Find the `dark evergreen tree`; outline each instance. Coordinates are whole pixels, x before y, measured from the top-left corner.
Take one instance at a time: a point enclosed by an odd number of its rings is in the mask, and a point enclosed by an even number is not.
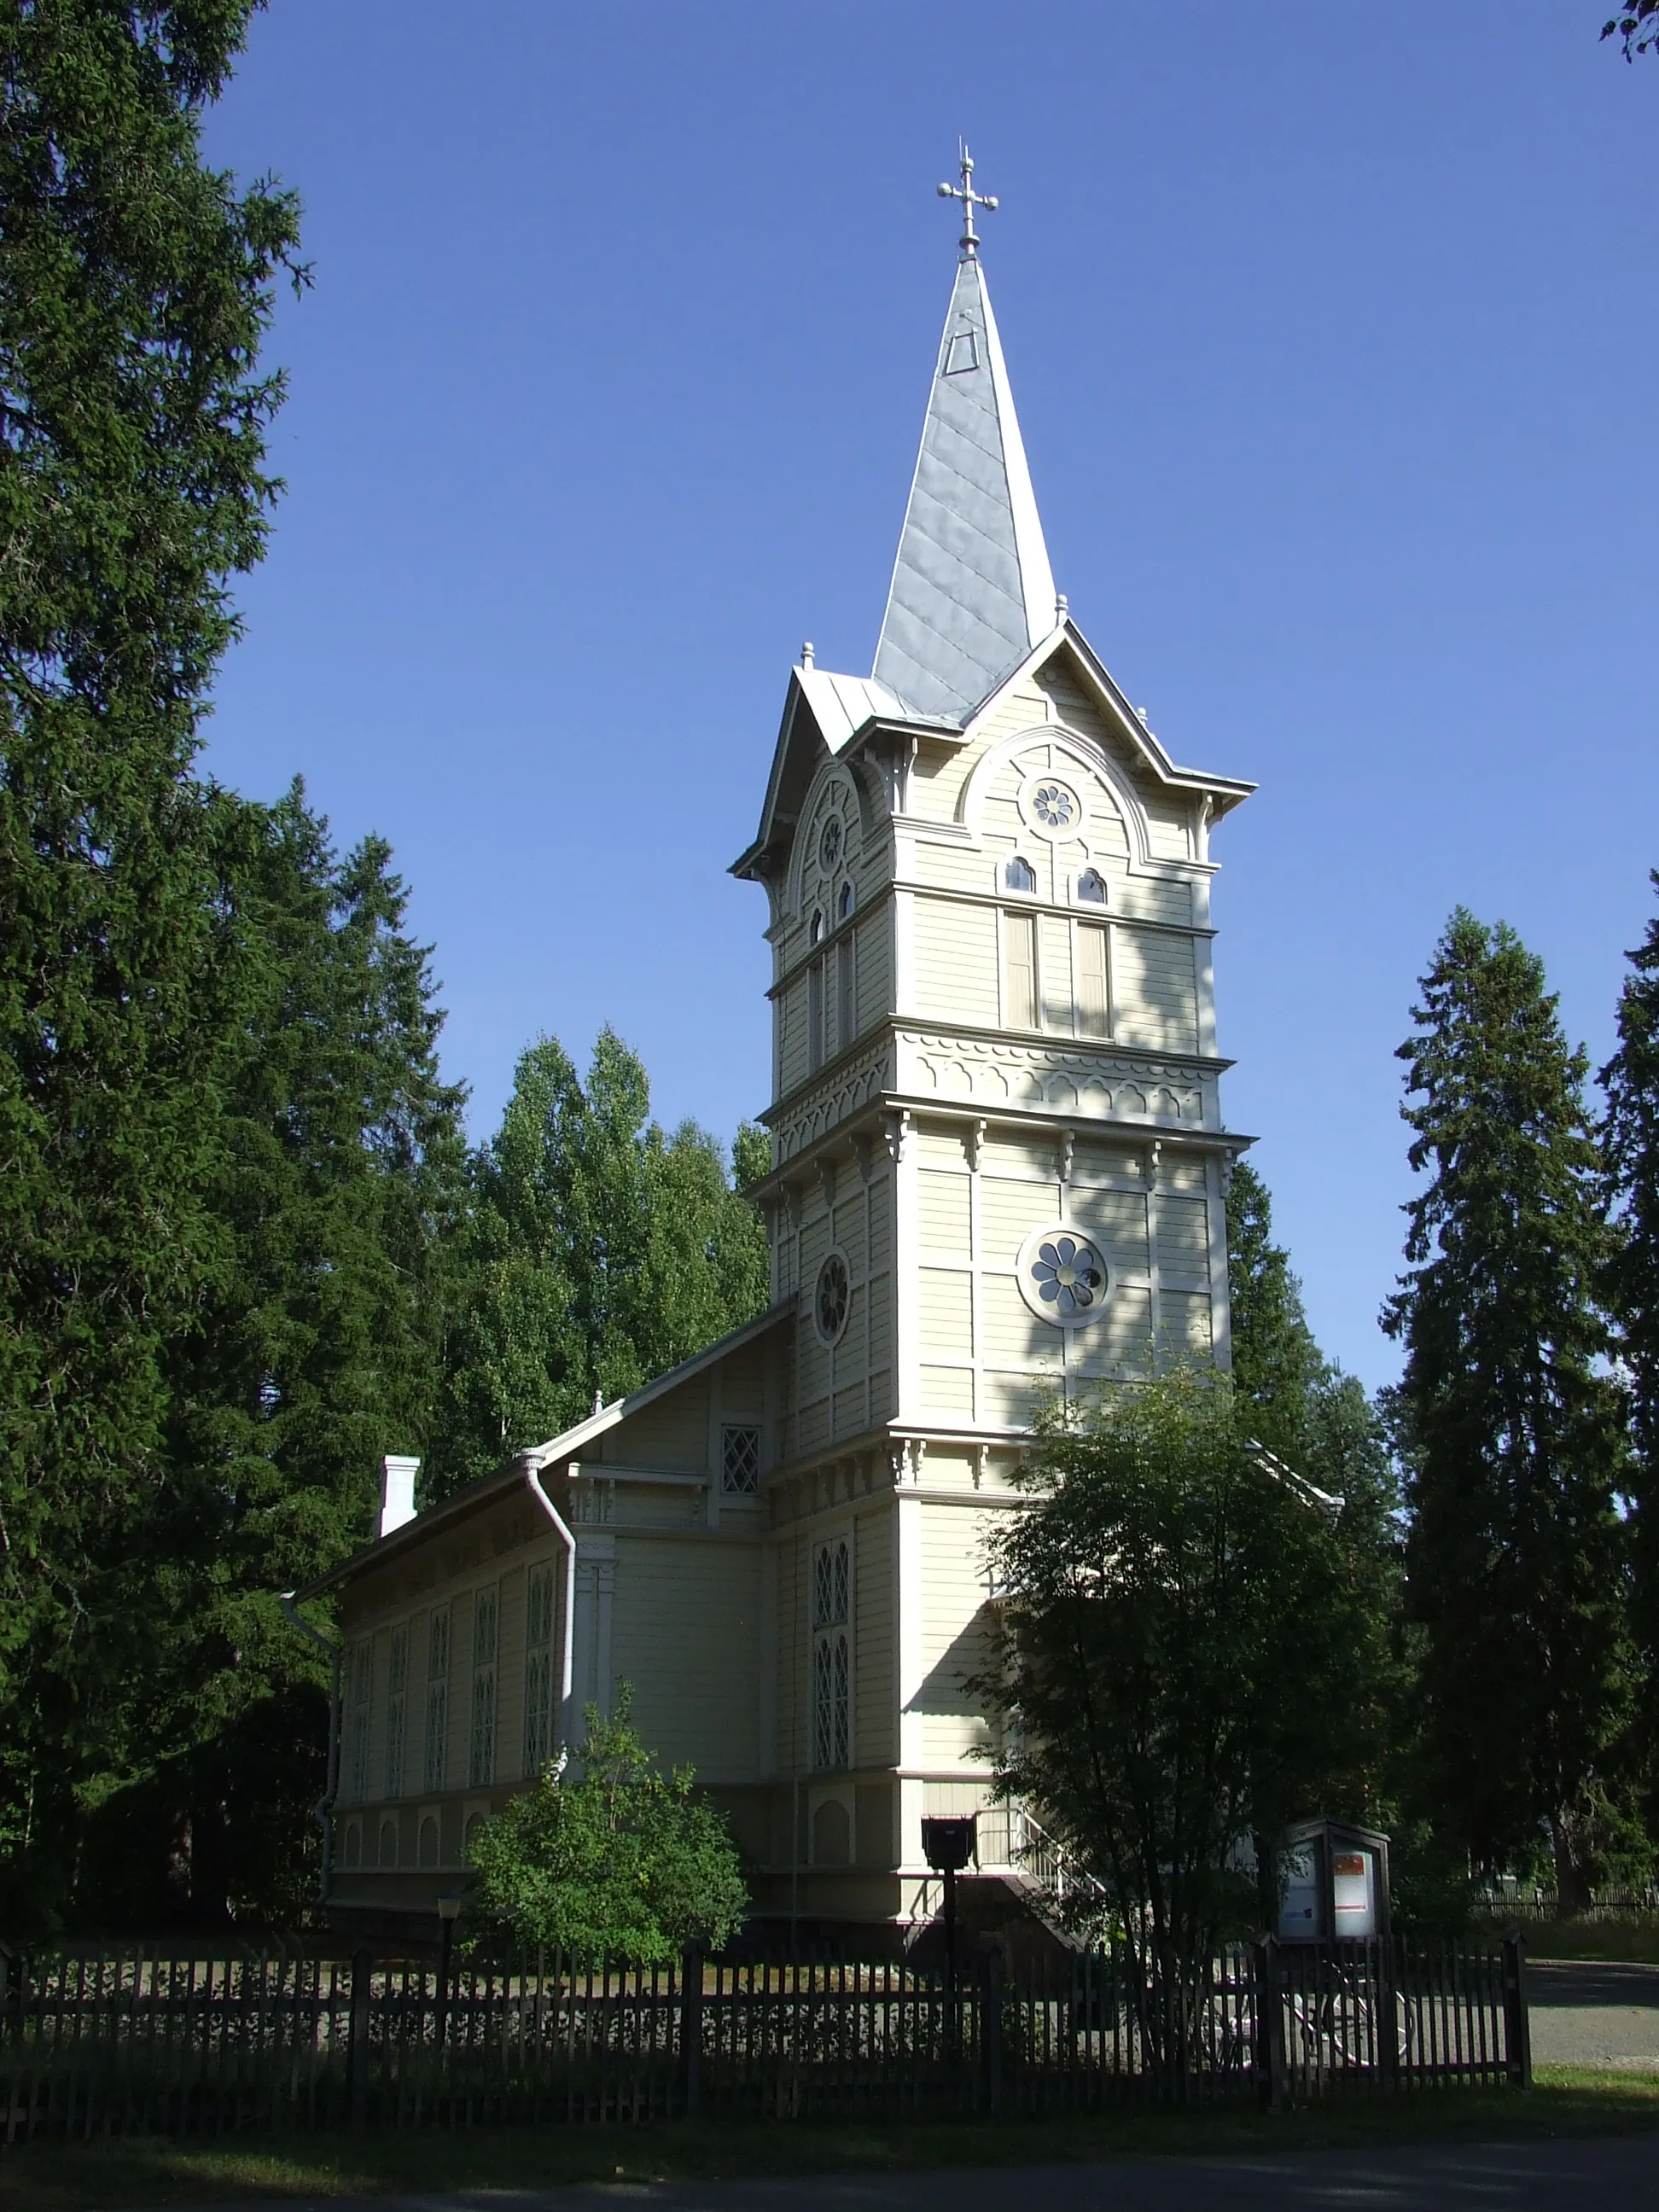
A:
[[[1645,1741],[1651,1744],[1659,1715],[1659,919],[1654,920],[1642,944],[1632,952],[1618,1010],[1618,1049],[1599,1076],[1607,1099],[1601,1138],[1607,1189],[1617,1217],[1607,1273],[1608,1302],[1617,1327],[1621,1370],[1626,1379],[1634,1453],[1628,1488],[1634,1582],[1632,1626],[1640,1651]],[[1650,1790],[1654,1786],[1653,1761],[1649,1758]]]
[[[1273,1240],[1270,1193],[1260,1175],[1247,1160],[1238,1160],[1232,1171],[1226,1202],[1233,1379],[1236,1393],[1248,1406],[1258,1440],[1293,1464],[1305,1452],[1310,1404],[1326,1367],[1306,1319],[1299,1283],[1291,1269],[1287,1252]]]
[[[764,1308],[769,1257],[763,1224],[742,1191],[764,1171],[764,1133],[742,1131],[733,1152],[734,1188],[714,1138],[689,1122],[667,1137],[649,1117],[649,1086],[639,1060],[607,1029],[597,1042],[586,1085],[557,1042],[544,1038],[523,1055],[500,1131],[477,1157],[460,1301],[449,1334],[446,1404],[427,1469],[428,1495],[437,1496],[496,1467],[507,1453],[551,1437],[589,1412],[596,1398],[609,1401],[694,1353]]]
[[[272,493],[263,441],[282,384],[256,368],[276,276],[295,252],[295,204],[264,184],[243,192],[202,162],[198,128],[242,40],[252,1],[8,0],[0,9],[0,542],[5,546],[0,665],[0,1242],[6,1326],[0,1333],[0,1922],[18,1926],[65,1873],[64,1836],[86,1775],[100,1763],[100,1688],[119,1658],[101,1634],[109,1588],[160,1481],[166,1416],[165,1346],[192,1322],[222,1246],[209,1200],[221,1156],[220,1094],[235,1033],[218,854],[219,801],[188,774],[207,684],[235,625],[228,583],[259,557]]]
[[[1492,930],[1460,908],[1438,945],[1406,1044],[1412,1167],[1431,1180],[1408,1206],[1407,1272],[1383,1319],[1407,1353],[1401,1396],[1409,1434],[1409,1605],[1422,1630],[1421,1712],[1430,1788],[1443,1828],[1485,1867],[1527,1855],[1547,1830],[1564,1899],[1582,1896],[1624,1717],[1626,1555],[1613,1500],[1624,1478],[1622,1404],[1602,1365],[1610,1340],[1595,1298],[1609,1244],[1583,1089],[1587,1062],[1566,1044],[1539,961],[1505,925]]]

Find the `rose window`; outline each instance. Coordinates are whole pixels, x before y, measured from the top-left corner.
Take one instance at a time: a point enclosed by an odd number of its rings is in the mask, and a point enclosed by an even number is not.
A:
[[[1045,783],[1038,786],[1033,795],[1033,806],[1039,820],[1048,828],[1062,830],[1073,821],[1077,810],[1072,793],[1062,786],[1053,783]]]
[[[1024,1303],[1036,1316],[1056,1327],[1074,1328],[1093,1322],[1105,1311],[1111,1291],[1111,1269],[1098,1247],[1087,1237],[1062,1224],[1035,1232],[1025,1240],[1017,1261],[1018,1289]]]
[[[833,871],[838,863],[842,848],[843,833],[842,820],[838,814],[832,814],[824,823],[820,835],[818,855],[821,866],[826,872]]]
[[[850,1279],[845,1258],[838,1252],[831,1252],[820,1267],[815,1291],[814,1316],[820,1338],[828,1345],[836,1341],[845,1328],[850,1303]]]

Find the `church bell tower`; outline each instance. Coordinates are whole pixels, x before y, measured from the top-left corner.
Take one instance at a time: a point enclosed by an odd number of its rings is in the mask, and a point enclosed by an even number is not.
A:
[[[1057,594],[981,258],[972,164],[964,154],[956,198],[966,219],[872,673],[831,674],[806,647],[791,675],[757,836],[733,870],[766,889],[773,958],[772,1171],[764,1187],[775,1300],[795,1312],[776,1393],[767,1496],[775,1555],[776,1773],[793,1778],[788,1857],[823,1871],[814,1910],[833,1917],[857,1868],[891,1887],[893,1912],[921,1881],[920,1818],[974,1808],[985,1796],[984,1725],[969,1693],[986,1595],[981,1542],[990,1517],[1018,1509],[1010,1477],[1043,1398],[1146,1375],[1176,1358],[1230,1359],[1223,1193],[1239,1139],[1222,1122],[1211,957],[1211,830],[1254,787],[1177,766],[1116,684]]]

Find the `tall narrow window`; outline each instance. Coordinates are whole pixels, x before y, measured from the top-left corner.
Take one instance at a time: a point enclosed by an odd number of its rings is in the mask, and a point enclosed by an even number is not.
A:
[[[1036,944],[1036,916],[1010,913],[1003,915],[1006,980],[1005,1018],[1007,1026],[1030,1030],[1039,1027]]]
[[[422,1783],[427,1792],[442,1791],[446,1782],[451,1616],[447,1607],[434,1609],[428,1622]]]
[[[368,1796],[368,1784],[373,1664],[371,1642],[367,1638],[356,1645],[351,1656],[350,1756],[349,1794],[354,1802],[362,1802]]]
[[[384,1795],[389,1799],[399,1799],[404,1793],[404,1761],[409,1644],[409,1631],[406,1624],[392,1630],[389,1641],[386,1723],[384,1771]]]
[[[552,1692],[552,1638],[555,1583],[550,1568],[532,1568],[526,1580],[526,1604],[523,1771],[526,1779],[538,1778],[551,1756],[550,1714]]]
[[[1076,933],[1077,1000],[1077,1027],[1082,1036],[1104,1038],[1110,1034],[1109,981],[1108,932],[1103,926],[1079,923]]]
[[[492,1589],[477,1590],[474,1598],[469,1779],[471,1787],[488,1786],[494,1779],[496,1692],[497,1593]]]
[[[846,1767],[849,1763],[850,1659],[849,1644],[850,1555],[848,1540],[840,1538],[818,1548],[814,1559],[813,1631],[814,1764],[820,1769]]]
[[[825,1018],[823,959],[813,961],[809,972],[808,987],[808,1048],[809,1069],[814,1072],[822,1066],[824,1059],[824,1029]]]
[[[836,1050],[846,1050],[856,1034],[856,978],[854,936],[849,932],[836,948]]]

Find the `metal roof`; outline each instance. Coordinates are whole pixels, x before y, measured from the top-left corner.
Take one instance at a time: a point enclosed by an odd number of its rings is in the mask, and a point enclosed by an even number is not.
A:
[[[933,381],[920,450],[874,664],[873,678],[920,716],[963,720],[1055,623],[1055,592],[991,304],[978,258],[966,253],[958,268]]]

